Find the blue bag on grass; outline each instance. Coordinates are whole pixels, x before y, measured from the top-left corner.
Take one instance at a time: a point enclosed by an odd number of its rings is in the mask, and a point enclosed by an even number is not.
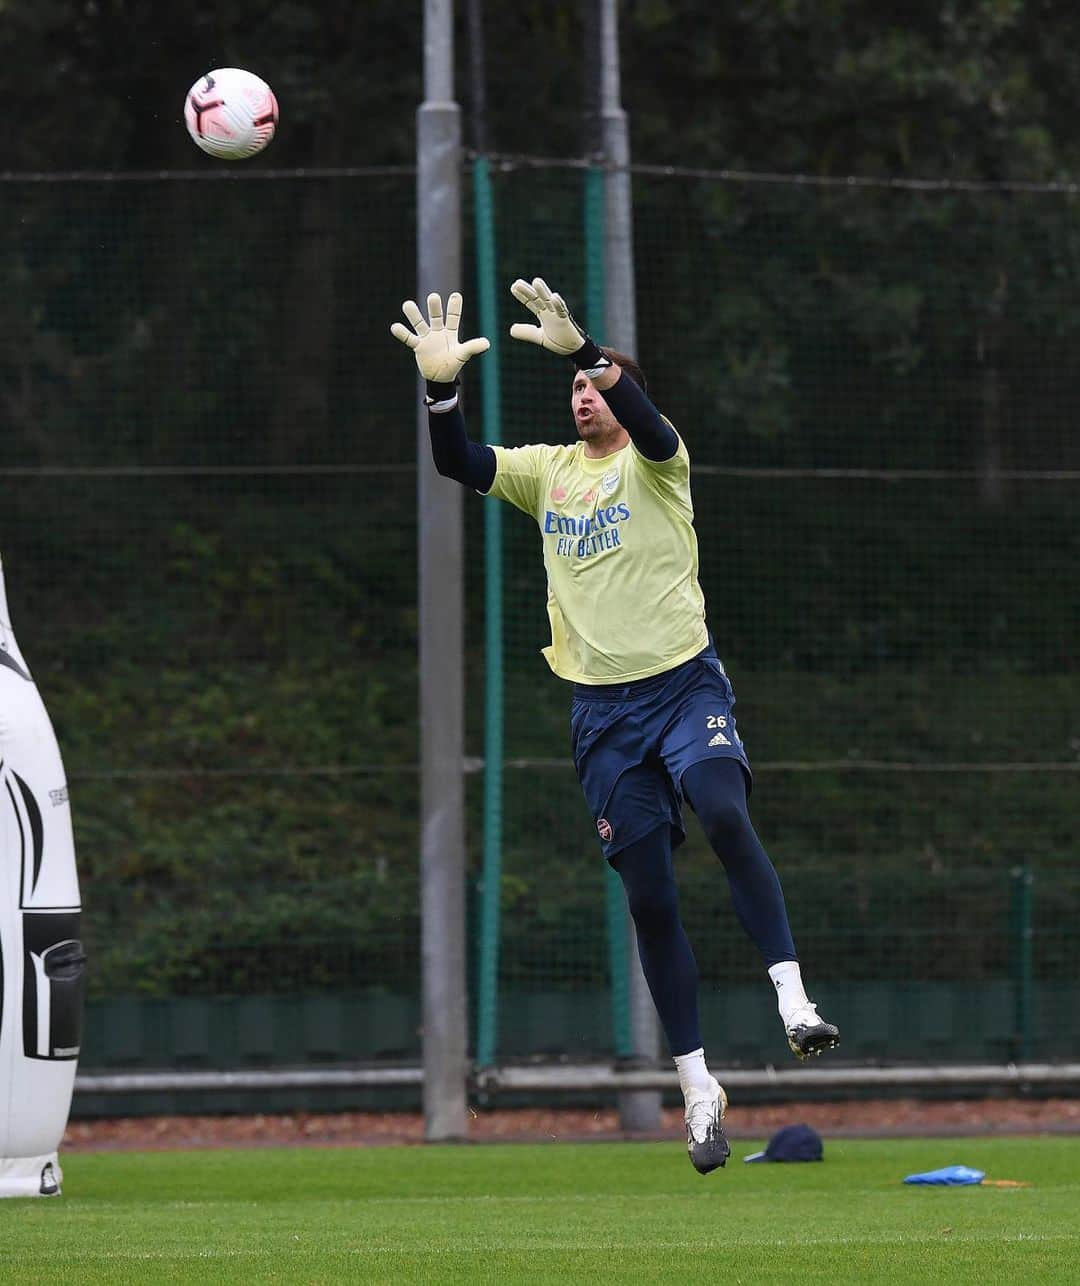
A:
[[[985,1172],[963,1165],[953,1165],[938,1169],[909,1175],[902,1182],[910,1184],[957,1186],[978,1184],[985,1178]]]

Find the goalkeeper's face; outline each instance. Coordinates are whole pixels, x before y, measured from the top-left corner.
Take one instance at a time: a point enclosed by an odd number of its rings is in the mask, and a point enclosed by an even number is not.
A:
[[[586,443],[588,455],[602,455],[621,448],[628,440],[628,435],[590,379],[579,371],[573,380],[571,407],[578,435]]]

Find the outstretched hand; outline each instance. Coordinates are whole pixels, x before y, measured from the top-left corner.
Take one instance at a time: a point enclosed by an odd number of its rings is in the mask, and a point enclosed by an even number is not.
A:
[[[391,334],[413,352],[421,375],[429,382],[451,384],[456,380],[462,368],[469,359],[488,350],[490,346],[489,339],[479,336],[461,343],[458,336],[463,301],[460,292],[452,292],[448,298],[444,322],[442,299],[438,293],[430,293],[427,298],[428,316],[426,320],[416,302],[410,299],[403,302],[402,310],[412,330],[399,321],[390,326]]]
[[[557,293],[552,292],[543,279],[537,276],[531,284],[521,279],[516,279],[510,287],[512,295],[535,316],[539,324],[535,326],[517,322],[509,329],[512,338],[538,345],[562,356],[573,356],[585,343],[585,333],[574,320],[563,298]]]

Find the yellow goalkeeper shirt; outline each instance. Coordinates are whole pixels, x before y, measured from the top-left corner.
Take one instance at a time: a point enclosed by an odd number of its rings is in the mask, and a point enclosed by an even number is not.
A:
[[[585,684],[629,682],[668,670],[698,654],[708,643],[703,596],[698,580],[698,552],[689,479],[689,455],[680,437],[676,455],[663,462],[649,461],[631,444],[603,458],[586,457],[583,441],[570,445],[535,444],[516,448],[494,447],[497,470],[488,494],[510,502],[536,519],[541,534],[547,581],[551,644],[542,651],[552,670],[564,679]]]

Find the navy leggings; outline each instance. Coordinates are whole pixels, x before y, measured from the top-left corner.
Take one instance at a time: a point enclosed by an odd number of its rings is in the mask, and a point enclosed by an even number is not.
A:
[[[622,880],[635,927],[641,964],[673,1056],[702,1047],[697,1002],[698,974],[696,962],[680,918],[669,827],[665,824],[620,852],[612,862]],[[733,759],[708,759],[692,765],[683,775],[683,793],[699,819],[712,848],[726,868],[736,916],[761,953],[767,967],[781,961],[797,959],[779,878],[751,823],[747,809],[746,784],[742,766]]]

